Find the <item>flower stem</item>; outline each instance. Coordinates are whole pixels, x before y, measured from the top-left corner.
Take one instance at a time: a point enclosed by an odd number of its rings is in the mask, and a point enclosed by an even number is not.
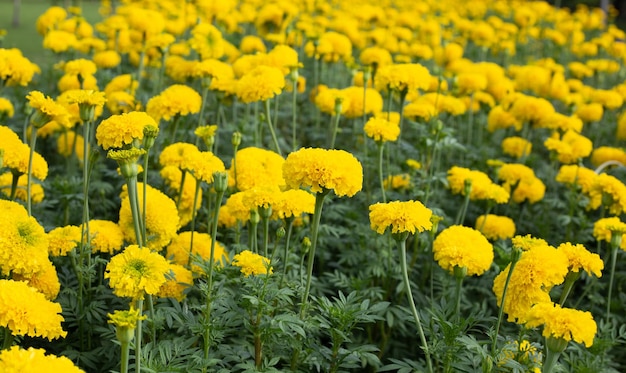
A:
[[[497,344],[497,339],[499,332],[500,327],[502,323],[504,311],[504,307],[506,299],[507,291],[512,275],[514,269],[520,257],[520,253],[514,250],[514,253],[505,282],[501,299],[500,307],[499,312],[492,343],[491,353],[493,358],[495,359],[495,355]]]
[[[551,373],[557,362],[560,355],[560,352],[553,351],[547,347],[546,352],[546,357],[542,367],[542,372],[545,373]]]
[[[141,369],[141,356],[142,334],[142,328],[143,320],[140,318],[143,314],[143,298],[141,298],[136,301],[136,307],[139,313],[140,320],[138,318],[137,325],[135,331],[136,332],[135,339],[135,372],[140,373]]]
[[[611,267],[609,287],[608,291],[607,302],[606,319],[608,320],[610,315],[611,305],[612,291],[614,279],[617,257],[618,248],[612,245],[611,250]]]
[[[406,237],[399,241],[401,251],[400,255],[401,257],[401,268],[409,305],[417,327],[419,335],[426,358],[427,367],[429,373],[433,372],[432,364],[429,349],[419,316],[413,299],[408,272],[406,256]]]
[[[139,208],[138,201],[137,180],[137,176],[132,176],[127,179],[127,184],[129,200],[133,220],[135,235],[136,240],[139,247],[143,247],[144,242],[143,242],[141,233],[142,231],[140,220]],[[144,196],[145,201],[146,196]]]
[[[297,102],[297,88],[298,78],[297,80],[298,73],[296,69],[293,74],[292,91],[292,151],[296,152],[297,148]]]
[[[335,139],[336,141],[336,137],[338,130],[341,114],[338,112],[334,115],[333,126],[331,130],[331,139],[329,145],[329,149],[334,149]]]
[[[15,200],[18,185],[19,179],[21,176],[21,174],[17,172],[13,171],[12,172],[12,181],[10,195],[10,200],[13,201]]]
[[[32,179],[32,170],[33,160],[36,142],[37,136],[37,126],[32,126],[32,130],[30,136],[30,150],[28,163],[27,180],[27,211],[29,216],[32,216],[32,209],[31,207],[32,203],[31,199]]]
[[[147,242],[147,180],[149,161],[149,148],[144,156],[143,173],[143,181],[142,190],[143,194],[142,203],[142,209],[141,230],[142,242]]]
[[[305,316],[310,290],[313,269],[313,265],[315,257],[319,227],[323,205],[325,198],[329,193],[330,189],[323,189],[322,191],[316,194],[315,206],[314,211],[313,220],[311,228],[311,248],[308,254],[307,269],[307,276],[304,295],[303,293],[300,315],[302,319]]]
[[[128,373],[129,358],[130,344],[129,342],[121,342],[121,368],[120,373]]]
[[[382,141],[378,141],[380,142],[377,142],[378,150],[378,166],[379,180],[381,189],[382,197],[382,202],[385,203],[387,202],[386,198],[386,194],[384,185],[383,164],[384,143]]]
[[[282,156],[282,154],[276,135],[271,119],[270,106],[269,100],[265,100],[264,103],[266,121],[267,121],[274,145],[278,154]]]
[[[293,228],[293,224],[294,218],[287,218],[287,227],[286,240],[284,248],[283,257],[283,271],[279,283],[279,288],[282,288],[283,283],[288,267],[288,254],[290,242],[291,237]]]
[[[194,193],[194,197],[192,209],[191,227],[190,234],[190,240],[189,255],[187,265],[191,270],[191,263],[193,248],[193,243],[195,228],[195,221],[197,216],[196,211],[196,207],[198,202],[198,198],[201,184],[199,180],[196,180],[196,187]]]

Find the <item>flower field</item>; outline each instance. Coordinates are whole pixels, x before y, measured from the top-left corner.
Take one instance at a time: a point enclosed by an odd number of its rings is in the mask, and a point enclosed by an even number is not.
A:
[[[174,0],[108,1],[100,1],[101,20],[92,24],[83,19],[79,2],[70,7],[50,6],[34,24],[46,53],[46,65],[33,63],[18,49],[0,49],[0,372],[187,372],[622,372],[626,370],[626,219],[626,108],[626,33],[613,24],[616,12],[580,6],[575,9],[558,8],[542,1],[332,1]]]

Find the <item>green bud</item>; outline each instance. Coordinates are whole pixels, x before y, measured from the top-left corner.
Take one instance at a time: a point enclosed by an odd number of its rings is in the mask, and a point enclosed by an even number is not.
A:
[[[136,177],[138,174],[138,167],[137,162],[139,158],[147,152],[143,149],[132,148],[124,150],[111,150],[107,153],[107,157],[117,161],[120,168],[120,172],[123,177],[127,178]]]
[[[281,226],[277,229],[276,234],[276,235],[278,239],[282,239],[286,234],[286,231],[284,227],[282,226]]]
[[[233,147],[238,148],[241,143],[242,139],[242,135],[239,131],[235,131],[232,136],[232,140],[231,140]]]
[[[256,208],[254,208],[250,210],[250,222],[253,224],[258,224],[260,220],[260,217],[258,212]]]
[[[268,207],[261,207],[263,206],[258,207],[258,211],[261,218],[264,219],[269,219],[272,213],[272,210],[271,205],[268,205]]]
[[[159,132],[159,128],[155,126],[151,125],[146,125],[143,130],[144,137],[143,140],[143,148],[147,150],[148,150],[154,145],[156,137],[158,136]]]
[[[556,353],[560,353],[564,351],[568,345],[568,341],[562,338],[549,337],[547,338],[546,339],[546,345],[547,349],[551,351]]]
[[[225,192],[228,186],[228,173],[226,172],[217,171],[213,173],[213,182],[214,188],[217,192],[221,192],[221,193]]]

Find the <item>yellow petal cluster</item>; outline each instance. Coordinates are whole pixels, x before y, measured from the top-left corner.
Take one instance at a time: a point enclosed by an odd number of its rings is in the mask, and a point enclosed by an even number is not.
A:
[[[450,273],[454,273],[455,267],[463,268],[467,269],[467,275],[480,275],[489,269],[493,261],[494,256],[493,247],[482,233],[472,228],[458,225],[453,225],[443,230],[435,239],[433,243],[433,248],[434,258],[442,268]]]

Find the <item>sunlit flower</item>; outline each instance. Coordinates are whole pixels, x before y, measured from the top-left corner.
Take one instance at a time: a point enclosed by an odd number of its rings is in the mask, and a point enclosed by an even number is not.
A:
[[[292,188],[309,187],[316,193],[332,189],[337,196],[352,196],[361,190],[363,181],[363,171],[360,162],[351,154],[342,150],[331,150],[316,148],[303,148],[289,154],[283,165],[283,176],[288,186]]]
[[[574,341],[580,343],[584,343],[586,347],[591,347],[597,330],[597,326],[590,312],[567,308],[563,308],[559,305],[551,302],[542,302],[532,307],[528,316],[527,327],[536,327],[543,326],[542,336],[561,339],[567,341]]]
[[[490,214],[486,215],[482,215],[477,218],[475,224],[475,229],[481,232],[487,239],[492,240],[505,239],[512,238],[515,234],[516,227],[514,221],[509,217]]]
[[[249,250],[245,250],[240,253],[234,256],[232,264],[235,266],[240,267],[241,273],[243,273],[245,277],[252,275],[265,275],[273,273],[273,269],[270,265],[270,260],[260,255],[253,253]]]
[[[166,281],[166,275],[169,271],[169,265],[164,257],[148,248],[141,248],[136,245],[129,245],[120,253],[112,257],[105,270],[104,278],[109,280],[109,285],[113,290],[114,294],[120,297],[128,297],[134,300],[138,300],[143,298],[145,294],[156,295],[161,287]]]
[[[517,158],[521,158],[530,154],[532,149],[532,143],[524,138],[516,136],[511,137],[504,138],[501,144],[502,149],[504,153],[512,157]]]
[[[192,272],[183,266],[174,263],[170,263],[170,275],[162,286],[157,294],[158,297],[166,297],[173,298],[180,302],[184,299],[186,295],[185,291],[193,285],[193,277]]]
[[[238,82],[236,92],[238,98],[245,103],[249,103],[259,101],[264,101],[280,94],[285,85],[285,81],[284,76],[281,70],[275,67],[265,66],[262,65],[255,68],[243,75]]]
[[[449,169],[447,178],[449,187],[453,194],[460,194],[464,196],[469,192],[471,200],[492,200],[497,203],[504,203],[508,202],[510,195],[504,188],[492,182],[488,175],[480,171],[454,166]]]
[[[202,97],[192,88],[188,86],[179,84],[175,84],[167,88],[158,95],[151,98],[146,105],[146,112],[158,123],[161,119],[165,120],[169,120],[176,116],[186,116],[190,114],[197,114],[200,110]]]
[[[406,202],[396,201],[385,203],[379,203],[369,206],[369,212],[370,222],[371,228],[381,235],[389,228],[392,234],[408,232],[413,233],[432,229],[432,211],[424,206],[420,201],[408,201]]]
[[[81,240],[81,229],[77,226],[69,225],[67,226],[54,228],[47,234],[49,242],[48,251],[51,256],[65,256],[79,245]]]
[[[425,90],[430,86],[430,73],[425,67],[419,64],[395,64],[384,66],[378,69],[375,80],[375,84],[378,89],[382,91],[391,90],[403,94],[420,89]]]
[[[102,121],[98,126],[96,132],[96,138],[98,143],[105,150],[113,148],[121,148],[127,145],[139,144],[144,135],[144,128],[149,125],[159,127],[154,119],[145,112],[132,112],[123,114],[114,115]]]
[[[51,261],[48,260],[42,267],[40,271],[27,276],[15,273],[12,274],[12,279],[16,281],[23,281],[40,292],[45,295],[46,299],[53,301],[58,296],[60,289],[60,284],[56,268]]]
[[[51,121],[55,121],[59,123],[66,123],[69,119],[69,114],[65,107],[59,104],[49,97],[38,91],[31,91],[26,97],[29,101],[31,107],[36,110],[36,115],[31,120],[32,124],[37,127],[41,127]]]
[[[89,226],[91,238],[90,244],[92,252],[99,252],[113,254],[120,250],[122,248],[124,241],[124,235],[119,225],[111,221],[94,219],[89,221]]]
[[[191,268],[194,273],[203,273],[200,263],[204,262],[208,263],[210,259],[211,247],[212,240],[211,236],[206,233],[196,232],[193,233],[193,246],[190,253],[192,235],[191,231],[186,231],[179,234],[173,238],[171,243],[167,247],[166,257],[174,263],[184,266],[188,266],[191,262]],[[214,264],[218,266],[222,266],[228,262],[228,254],[224,246],[220,243],[216,241],[214,249]]]
[[[76,373],[85,373],[82,369],[76,367],[70,359],[64,356],[58,356],[47,354],[46,350],[31,347],[24,349],[19,346],[13,346],[0,352],[0,371],[7,373],[37,373],[46,371],[51,372]]]
[[[477,230],[467,227],[455,225],[442,230],[433,242],[433,248],[434,258],[442,268],[450,273],[454,273],[455,266],[467,270],[467,275],[480,275],[489,269],[493,261],[494,256],[492,244]]]
[[[598,254],[589,252],[582,244],[574,244],[567,242],[568,243],[563,243],[557,247],[557,249],[563,251],[566,255],[569,261],[569,270],[572,272],[578,272],[582,269],[589,275],[593,275],[597,277],[601,277],[604,266],[604,263]]]
[[[545,141],[544,144],[548,150],[554,151],[557,155],[559,162],[567,164],[575,163],[580,159],[589,156],[593,148],[591,140],[571,130],[569,130],[559,139],[558,133],[556,133]]]
[[[594,167],[597,167],[605,163],[617,162],[622,165],[626,165],[626,151],[620,148],[611,147],[607,146],[601,146],[596,148],[592,151],[591,158],[591,162]]]
[[[372,117],[365,123],[364,130],[367,136],[371,138],[375,141],[380,143],[392,141],[396,141],[400,133],[400,128],[398,123],[386,120],[386,119],[378,117]]]

